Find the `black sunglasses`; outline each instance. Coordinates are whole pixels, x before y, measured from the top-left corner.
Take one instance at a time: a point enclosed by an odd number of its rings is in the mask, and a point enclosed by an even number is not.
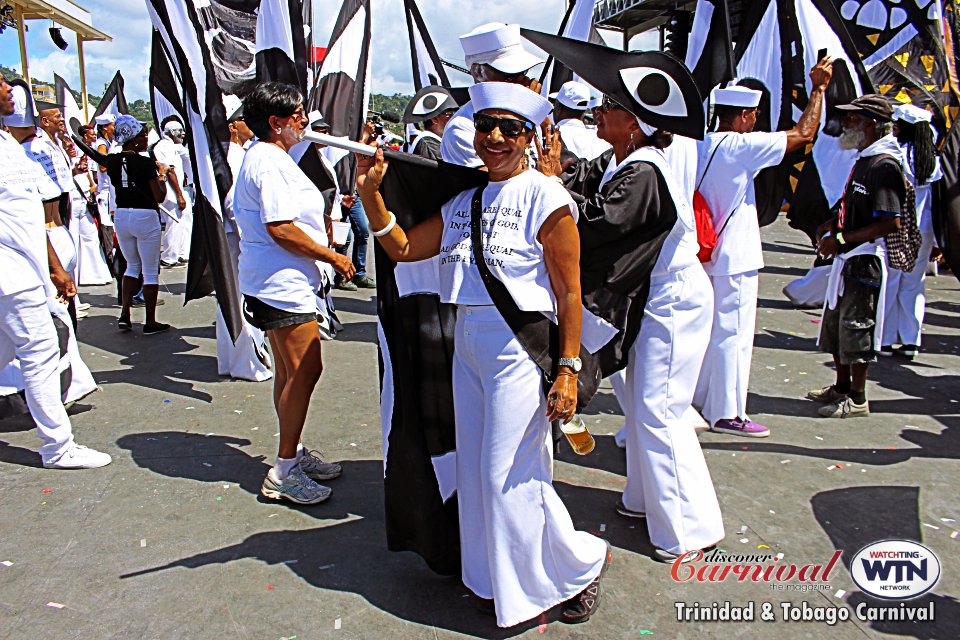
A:
[[[511,118],[498,118],[484,114],[474,114],[474,123],[476,131],[483,133],[491,133],[495,128],[499,128],[502,135],[508,138],[515,138],[521,135],[525,130],[530,131],[534,129],[534,124],[528,121]]]
[[[626,110],[623,106],[605,96],[604,95],[601,105],[596,109],[604,113],[608,112],[615,109]]]

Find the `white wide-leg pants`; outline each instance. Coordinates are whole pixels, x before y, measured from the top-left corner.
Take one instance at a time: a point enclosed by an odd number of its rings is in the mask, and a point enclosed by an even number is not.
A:
[[[712,545],[724,537],[722,517],[713,484],[694,428],[685,416],[691,405],[695,385],[710,337],[713,301],[707,276],[699,264],[652,281],[638,339],[632,348],[626,376],[632,399],[629,404],[627,424],[627,484],[623,494],[623,503],[628,509],[645,512],[651,542],[657,547],[678,554]]]
[[[581,592],[601,571],[606,555],[606,542],[588,533],[575,530],[570,515],[552,486],[552,442],[539,370],[494,306],[460,306],[457,315],[453,376],[456,422],[458,494],[463,583],[479,597],[494,599],[498,626],[509,627],[532,618]]]
[[[755,331],[759,280],[758,270],[735,275],[710,277],[714,299],[712,325],[709,343],[694,397],[694,404],[701,408],[701,413],[712,428],[718,420],[738,418],[747,419],[746,406]]]
[[[41,286],[0,297],[0,359],[6,361],[11,351],[19,361],[26,401],[43,443],[39,451],[44,462],[52,462],[72,446],[73,438],[71,424],[61,398],[60,371],[60,352],[57,333],[48,306],[45,288]]]
[[[916,264],[913,271],[907,272],[888,268],[885,292],[885,316],[883,324],[882,346],[890,346],[894,344],[921,345],[921,329],[925,312],[925,290],[926,268],[934,242],[933,233],[924,233]]]
[[[185,191],[184,195],[188,205],[180,214],[180,222],[175,222],[168,217],[165,222],[166,226],[163,236],[162,248],[160,257],[164,262],[175,263],[180,259],[188,260],[192,235],[193,221],[192,203],[189,196]],[[175,199],[172,206],[177,207]]]
[[[242,328],[236,343],[234,343],[223,318],[219,305],[217,305],[216,320],[218,375],[257,382],[270,380],[273,376],[270,357],[265,345],[265,333],[251,325],[241,316]],[[238,301],[243,299],[239,291],[238,266],[239,252],[239,234],[227,232],[226,237],[230,253],[231,263],[236,280]]]
[[[107,284],[113,281],[100,244],[100,236],[96,221],[84,204],[74,206],[70,226],[70,233],[74,237],[77,248],[77,266],[74,277],[77,285],[100,285]]]

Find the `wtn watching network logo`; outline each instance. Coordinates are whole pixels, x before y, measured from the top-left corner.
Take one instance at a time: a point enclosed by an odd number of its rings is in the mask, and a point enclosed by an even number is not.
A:
[[[863,548],[854,556],[850,569],[853,580],[862,591],[877,598],[902,600],[915,598],[927,592],[936,585],[940,577],[941,567],[939,559],[933,551],[918,543],[905,540],[886,540],[871,544]]]

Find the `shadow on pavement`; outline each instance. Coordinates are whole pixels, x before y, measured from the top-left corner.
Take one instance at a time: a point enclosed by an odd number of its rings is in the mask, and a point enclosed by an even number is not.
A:
[[[444,578],[430,571],[416,554],[390,552],[386,546],[383,504],[383,469],[381,460],[345,461],[343,477],[328,482],[335,492],[329,501],[313,506],[284,505],[327,523],[312,529],[260,532],[232,545],[123,575],[124,579],[181,568],[193,569],[252,557],[270,565],[283,565],[313,587],[356,593],[381,610],[402,619],[479,637],[507,639],[558,617],[556,608],[540,619],[508,629],[498,629],[494,618],[479,611],[470,592],[456,579]],[[252,456],[241,450],[251,441],[228,436],[209,436],[178,432],[154,432],[122,436],[116,444],[129,451],[136,465],[167,477],[185,478],[210,483],[231,482],[263,501],[258,490],[269,467],[262,456]],[[632,521],[620,526],[612,521],[618,516],[606,507],[615,503],[616,494],[590,488],[561,484],[557,486],[579,528],[596,531],[598,525],[592,523],[610,521],[606,531],[614,545],[634,550],[649,548],[644,526],[631,531]],[[603,509],[602,517],[595,509]]]
[[[922,542],[919,511],[919,488],[904,486],[865,486],[827,491],[816,494],[811,500],[814,516],[829,537],[835,549],[843,549],[842,561],[849,571],[853,556],[864,546],[885,539],[902,539]],[[933,600],[936,618],[933,622],[918,623],[906,621],[877,621],[865,623],[878,632],[927,640],[935,640],[957,637],[960,630],[960,604],[953,596],[930,593],[909,602],[911,606],[924,606]],[[889,602],[875,599],[856,591],[847,598],[847,604],[854,609],[863,602],[871,606],[886,606],[894,609],[899,608],[899,601]]]

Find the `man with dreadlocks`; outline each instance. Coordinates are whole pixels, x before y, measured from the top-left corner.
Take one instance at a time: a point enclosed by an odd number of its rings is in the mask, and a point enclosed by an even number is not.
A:
[[[885,291],[886,301],[880,355],[899,355],[912,360],[918,352],[921,342],[921,330],[925,309],[925,282],[926,268],[934,243],[932,212],[932,184],[943,177],[939,161],[935,150],[934,133],[931,125],[932,113],[914,105],[904,104],[895,106],[893,132],[901,148],[904,174],[914,185],[916,194],[916,219],[923,239],[913,271],[901,271],[890,267]],[[898,343],[902,345],[894,351],[893,345]]]

